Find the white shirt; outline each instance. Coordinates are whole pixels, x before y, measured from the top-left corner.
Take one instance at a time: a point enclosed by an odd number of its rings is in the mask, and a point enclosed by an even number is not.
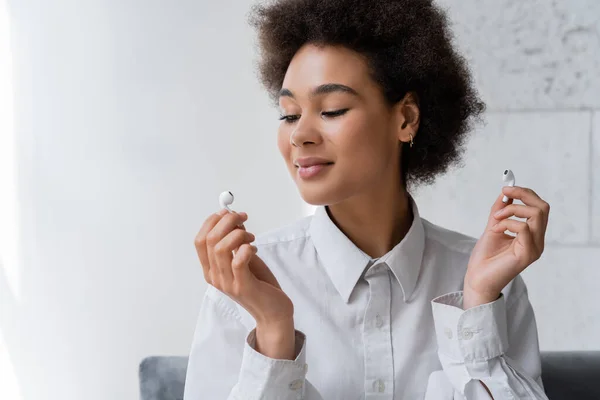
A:
[[[462,286],[469,258],[477,239],[438,226],[420,217],[414,198],[409,196],[414,216],[411,228],[401,242],[381,258],[373,259],[353,244],[331,220],[325,206],[318,206],[314,214],[300,219],[290,225],[258,235],[254,244],[258,247],[258,254],[271,269],[284,291],[293,302],[296,333],[296,360],[273,360],[255,351],[255,321],[247,311],[223,293],[209,284],[202,302],[189,358],[184,400],[324,399],[328,400],[379,399],[428,400],[491,399],[479,381],[485,382],[495,400],[522,399],[547,399],[543,390],[536,322],[524,282],[519,275],[506,286],[498,300],[466,310],[462,309]]]

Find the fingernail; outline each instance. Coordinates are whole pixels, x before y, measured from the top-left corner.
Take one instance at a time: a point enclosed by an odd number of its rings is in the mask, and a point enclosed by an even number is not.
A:
[[[249,233],[250,237],[252,240],[253,242],[255,239],[255,235],[251,233],[250,234]]]
[[[498,216],[501,214],[502,214],[503,210],[504,209],[502,209],[500,210],[494,213],[496,214],[493,215]]]

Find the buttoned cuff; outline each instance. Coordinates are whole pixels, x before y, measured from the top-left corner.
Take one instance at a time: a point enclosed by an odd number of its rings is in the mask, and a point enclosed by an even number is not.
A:
[[[295,360],[284,360],[269,358],[256,351],[256,329],[253,329],[247,336],[238,383],[233,390],[234,398],[247,400],[298,399],[304,397],[305,377],[308,368],[305,363],[306,335],[302,332],[295,329]]]
[[[503,354],[508,347],[507,321],[504,295],[502,293],[497,300],[471,308],[463,311],[463,291],[447,293],[432,300],[432,309],[439,352],[455,361],[474,364],[487,361]]]

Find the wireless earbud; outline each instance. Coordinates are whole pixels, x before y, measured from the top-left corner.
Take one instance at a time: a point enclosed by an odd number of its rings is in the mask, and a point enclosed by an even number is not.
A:
[[[513,187],[515,184],[515,177],[513,173],[510,169],[506,169],[503,174],[502,178],[504,183],[505,183],[505,186],[509,186]],[[508,198],[505,194],[502,200],[505,204],[508,200]]]
[[[225,191],[220,194],[219,199],[219,203],[221,207],[227,209],[229,213],[234,213],[234,212],[229,206],[233,203],[234,199],[234,198],[233,194],[229,191]],[[238,227],[243,228],[244,228],[244,224],[239,224]]]
[[[220,194],[219,199],[219,203],[221,208],[225,208],[230,212],[234,212],[228,207],[233,203],[234,199],[234,198],[233,194],[229,191],[225,191]]]

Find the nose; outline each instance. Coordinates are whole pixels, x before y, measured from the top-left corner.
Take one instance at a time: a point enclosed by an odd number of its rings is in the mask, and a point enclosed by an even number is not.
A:
[[[300,133],[296,130],[290,135],[290,144],[295,147],[301,147],[311,142],[308,140],[304,134]]]
[[[298,123],[295,130],[291,133],[290,138],[290,144],[295,147],[301,147],[311,143],[317,143],[321,140],[321,136],[318,130],[313,127],[306,124],[302,124]]]

